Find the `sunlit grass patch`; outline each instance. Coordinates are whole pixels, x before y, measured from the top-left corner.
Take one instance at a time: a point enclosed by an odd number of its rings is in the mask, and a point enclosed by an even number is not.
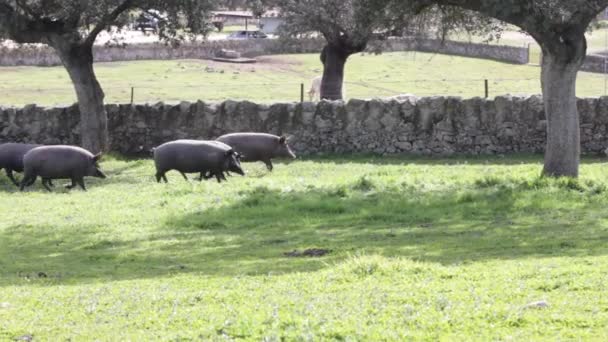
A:
[[[541,156],[429,158],[425,157],[327,156],[276,164],[273,172],[267,172],[261,164],[244,163],[245,170],[259,170],[254,177],[231,176],[226,183],[186,181],[176,172],[168,173],[169,184],[155,183],[153,161],[109,156],[101,164],[109,176],[107,180],[89,179],[89,192],[57,190],[49,194],[38,184],[20,194],[4,176],[0,178],[0,341],[31,335],[40,340],[87,340],[272,339],[449,340],[543,340],[566,339],[605,340],[608,321],[606,287],[608,228],[606,163],[600,158],[583,159],[580,180],[540,178]],[[304,251],[323,251],[319,257]]]

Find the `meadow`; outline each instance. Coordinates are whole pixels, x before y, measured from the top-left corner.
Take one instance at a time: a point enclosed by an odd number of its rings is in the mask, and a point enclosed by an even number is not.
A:
[[[529,47],[530,51],[530,63],[538,65],[541,61],[541,48],[532,37],[522,32],[514,26],[507,26],[507,29],[496,39],[489,40],[489,36],[467,34],[462,32],[458,33],[453,33],[449,35],[449,39],[456,40],[483,43],[514,46],[521,47]],[[590,30],[586,33],[587,47],[587,54],[593,54],[608,51],[608,28],[606,28],[606,21],[603,21],[601,27],[596,27]]]
[[[168,173],[169,184],[155,184],[152,160],[108,156],[102,163],[109,179],[87,179],[89,192],[62,190],[60,180],[53,194],[45,191],[39,183],[20,194],[3,175],[0,184],[0,340],[26,339],[43,340],[172,340],[376,340],[608,340],[608,184],[605,158],[583,158],[580,179],[540,179],[541,155],[435,158],[414,157],[330,156],[275,163],[275,170],[270,174],[261,163],[246,163],[247,177],[233,176],[225,183],[184,181],[177,172]],[[307,248],[327,251],[323,256],[301,256]]]
[[[134,103],[143,103],[194,101],[221,101],[229,99],[243,99],[264,103],[300,100],[300,85],[304,83],[305,93],[309,89],[312,78],[322,73],[322,67],[317,54],[277,55],[260,57],[258,63],[242,65],[201,60],[147,61],[102,63],[95,64],[96,72],[106,95],[105,103],[129,103],[131,99],[131,88],[134,88]],[[540,94],[540,67],[533,65],[516,65],[480,59],[414,52],[395,52],[378,55],[362,54],[352,56],[346,65],[345,98],[369,98],[411,93],[420,96],[445,95],[466,97],[484,96],[484,79],[489,80],[489,97],[507,94],[519,95]],[[4,106],[21,106],[32,103],[44,106],[69,105],[75,102],[75,94],[64,67],[0,67],[0,104]],[[580,72],[578,78],[577,96],[582,97],[606,95],[606,78],[600,74]]]

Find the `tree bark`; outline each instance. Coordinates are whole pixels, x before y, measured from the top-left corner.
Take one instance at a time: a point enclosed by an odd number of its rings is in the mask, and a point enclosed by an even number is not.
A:
[[[321,56],[321,60],[323,64],[323,73],[320,96],[321,99],[336,100],[341,100],[343,97],[342,91],[344,76],[344,67],[349,54],[344,48],[333,44],[327,44],[323,49]]]
[[[580,129],[576,93],[576,76],[585,56],[586,50],[585,38],[581,36],[583,45],[575,48],[550,50],[552,49],[543,49],[541,79],[544,107],[547,120],[547,142],[544,161],[543,175],[555,177],[563,176],[578,177],[578,173],[580,158]]]
[[[93,58],[92,45],[88,44],[65,44],[61,47],[53,46],[57,51],[72,81],[76,92],[80,114],[80,124],[81,146],[93,153],[105,152],[109,149],[108,126],[108,120],[106,111],[104,105],[104,93],[96,77],[93,67]]]

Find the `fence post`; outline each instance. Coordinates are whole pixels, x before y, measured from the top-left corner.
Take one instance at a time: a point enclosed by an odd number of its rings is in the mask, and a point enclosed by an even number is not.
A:
[[[131,87],[131,105],[133,105],[134,101],[134,87]]]
[[[484,81],[485,94],[485,98],[488,98],[489,96],[489,86],[488,81],[486,78]]]
[[[304,102],[304,83],[301,83],[300,86],[300,102]]]
[[[608,91],[608,78],[607,80],[608,75],[605,73],[608,72],[608,64],[607,66],[608,61],[605,57],[604,59],[604,96],[606,96],[606,92]]]

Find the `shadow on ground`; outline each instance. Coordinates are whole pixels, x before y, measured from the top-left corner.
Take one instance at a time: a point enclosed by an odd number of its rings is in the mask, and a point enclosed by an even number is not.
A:
[[[284,193],[259,187],[245,194],[239,201],[223,207],[168,217],[154,227],[149,227],[135,238],[116,237],[100,238],[96,235],[101,225],[50,227],[38,225],[8,227],[0,232],[0,285],[17,284],[26,281],[42,281],[46,283],[81,282],[158,277],[184,273],[226,276],[315,271],[336,263],[353,254],[365,253],[408,258],[447,265],[501,259],[538,258],[557,256],[583,256],[607,254],[608,228],[604,194],[585,193],[575,188],[542,188],[542,184],[520,185],[481,184],[469,190],[438,193],[426,193],[404,188],[378,189],[370,182],[361,180],[350,185],[331,189]],[[320,248],[332,250],[322,258],[304,257],[287,257],[285,253],[308,248]]]

